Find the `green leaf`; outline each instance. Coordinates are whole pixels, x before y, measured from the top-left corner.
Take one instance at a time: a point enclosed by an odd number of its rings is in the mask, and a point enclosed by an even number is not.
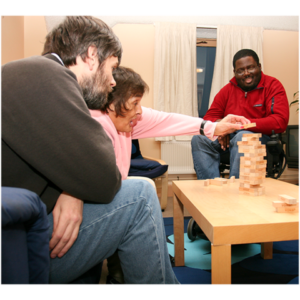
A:
[[[292,102],[291,101],[290,105],[291,107],[291,105],[299,102],[299,100],[296,100]]]

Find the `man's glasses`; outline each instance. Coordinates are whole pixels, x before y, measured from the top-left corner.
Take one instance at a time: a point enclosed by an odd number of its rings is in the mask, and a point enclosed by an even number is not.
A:
[[[246,70],[247,70],[248,73],[254,73],[255,69],[258,67],[256,66],[250,66],[250,67],[243,69],[239,69],[236,71],[235,72],[236,75],[241,76],[245,74]]]

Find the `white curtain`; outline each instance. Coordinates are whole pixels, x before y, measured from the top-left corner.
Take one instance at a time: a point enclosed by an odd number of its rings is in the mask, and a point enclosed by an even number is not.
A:
[[[242,49],[250,49],[254,50],[257,54],[259,58],[261,64],[263,67],[263,53],[262,49],[263,45],[263,27],[248,27],[242,26],[220,25],[217,29],[217,39],[216,56],[211,90],[209,102],[209,107],[210,107],[216,94],[220,91],[221,88],[225,86],[234,75],[233,71],[233,67],[232,63],[234,54]]]
[[[196,117],[198,116],[197,97],[196,57],[196,24],[174,23],[155,23],[155,41],[154,64],[154,109],[161,111],[168,112],[179,113]],[[169,141],[174,139],[174,137],[159,137],[155,140],[162,141]],[[177,136],[175,140],[190,140],[192,136]]]

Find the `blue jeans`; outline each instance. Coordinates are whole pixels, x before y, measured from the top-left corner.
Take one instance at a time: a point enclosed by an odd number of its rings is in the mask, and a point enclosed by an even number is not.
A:
[[[222,150],[218,140],[212,141],[204,136],[198,135],[193,137],[191,143],[192,149],[192,153],[195,171],[197,175],[197,179],[212,179],[216,177],[220,177],[219,167],[220,163],[220,155],[224,154],[229,151],[230,153],[230,172],[229,176],[235,176],[235,178],[239,178],[240,158],[244,154],[238,152],[238,147],[237,142],[242,140],[242,135],[246,133],[253,133],[253,132],[244,130],[240,130],[230,134],[230,140],[229,149]],[[262,135],[260,139],[262,144],[266,144],[270,139],[270,137],[266,135]]]
[[[166,237],[160,205],[155,191],[152,185],[148,182],[144,180],[137,180],[134,179],[122,181],[122,186],[111,203],[107,204],[91,204],[85,203],[83,211],[83,219],[77,240],[65,255],[61,258],[50,259],[50,283],[67,283],[72,281],[113,254],[118,250],[118,254],[121,262],[125,283],[150,284],[173,284],[178,282],[172,269],[169,257],[166,241]],[[50,225],[49,238],[51,238],[53,223],[53,218],[52,213],[48,215]]]

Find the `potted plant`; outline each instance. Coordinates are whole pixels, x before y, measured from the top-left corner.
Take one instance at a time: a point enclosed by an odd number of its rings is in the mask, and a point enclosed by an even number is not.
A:
[[[299,103],[299,91],[295,93],[294,92],[293,99],[294,99],[290,104],[290,106],[296,103],[300,104]],[[299,108],[299,106],[297,110],[298,112]]]

